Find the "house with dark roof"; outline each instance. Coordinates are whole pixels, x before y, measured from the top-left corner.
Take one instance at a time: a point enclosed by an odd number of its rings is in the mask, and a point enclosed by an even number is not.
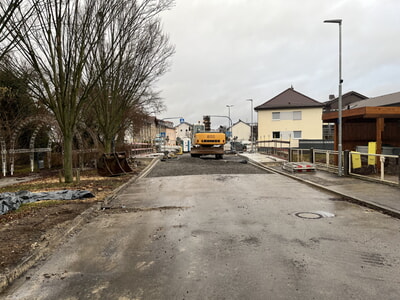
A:
[[[238,142],[249,141],[251,140],[251,124],[243,121],[239,119],[239,121],[233,124],[231,129],[233,139]]]
[[[368,97],[354,91],[350,91],[342,95],[342,108],[346,108],[351,106],[352,104],[353,103],[368,99]],[[339,98],[334,96],[335,95],[330,95],[330,99],[331,100],[324,102],[324,107],[323,111],[325,112],[336,111],[338,110],[338,104]]]
[[[368,97],[354,91],[350,91],[342,95],[342,109],[347,109],[351,107],[353,103],[356,103],[363,100],[368,99]],[[333,95],[329,95],[330,100],[325,102],[324,103],[323,113],[334,112],[338,111],[338,107],[339,98]],[[334,140],[334,123],[323,123],[323,140]]]
[[[258,141],[274,140],[291,141],[291,147],[298,147],[298,139],[322,139],[322,112],[324,104],[305,95],[297,91],[292,87],[281,93],[255,108],[258,118]]]
[[[376,142],[376,153],[380,154],[384,152],[384,147],[390,148],[389,152],[383,154],[393,154],[397,155],[400,147],[400,92],[398,92],[367,99],[352,103],[343,109],[342,114],[342,142],[343,150],[356,151],[358,146],[366,146],[371,141]],[[334,123],[334,132],[335,150],[338,149],[338,111],[332,111],[330,112],[324,112],[322,116],[324,123]]]
[[[400,92],[395,92],[397,93],[392,93],[376,97],[364,99],[350,104],[348,107],[350,109],[364,107],[400,107]]]

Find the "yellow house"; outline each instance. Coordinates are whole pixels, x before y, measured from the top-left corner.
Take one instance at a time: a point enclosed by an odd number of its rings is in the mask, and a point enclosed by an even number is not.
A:
[[[322,116],[323,104],[307,96],[296,91],[291,87],[268,101],[254,108],[258,117],[258,141],[279,140],[286,141],[290,141],[290,147],[298,147],[298,139],[322,139],[322,127],[323,129]]]

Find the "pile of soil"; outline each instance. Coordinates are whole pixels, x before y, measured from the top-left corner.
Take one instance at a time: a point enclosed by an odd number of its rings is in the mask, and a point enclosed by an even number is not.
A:
[[[138,174],[142,168],[136,167],[134,173],[126,174],[122,176],[110,177],[100,177],[95,170],[86,171],[81,173],[79,183],[75,182],[70,184],[60,183],[59,180],[58,171],[46,172],[41,171],[36,179],[29,181],[0,188],[0,193],[7,192],[13,192],[21,190],[28,190],[32,192],[37,192],[61,190],[65,189],[74,190],[87,190],[94,194],[96,198],[91,198],[82,200],[42,201],[30,204],[24,205],[19,209],[0,216],[0,274],[6,274],[16,266],[20,264],[26,257],[30,256],[43,241],[48,238],[50,232],[67,230],[69,225],[73,219],[89,208],[97,205],[98,202],[102,202],[116,189]]]

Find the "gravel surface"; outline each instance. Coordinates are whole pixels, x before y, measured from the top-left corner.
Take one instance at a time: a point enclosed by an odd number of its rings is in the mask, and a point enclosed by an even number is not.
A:
[[[260,169],[250,164],[248,164],[245,158],[234,155],[224,155],[224,159],[215,160],[215,156],[203,156],[199,158],[194,158],[189,155],[191,154],[184,154],[175,158],[169,159],[164,161],[160,161],[148,175],[147,177],[177,176],[188,175],[220,174],[264,174],[269,172]]]

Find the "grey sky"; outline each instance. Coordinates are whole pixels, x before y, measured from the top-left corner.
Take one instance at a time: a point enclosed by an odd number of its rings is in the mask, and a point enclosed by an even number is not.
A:
[[[251,121],[251,103],[245,100],[252,98],[254,107],[263,103],[293,85],[296,90],[318,101],[327,101],[329,93],[338,96],[338,69],[339,29],[337,24],[324,24],[325,19],[343,19],[342,34],[343,59],[342,63],[343,93],[353,90],[366,96],[373,97],[400,91],[400,0],[190,0],[176,0],[176,6],[162,15],[164,27],[176,49],[169,72],[158,81],[167,109],[159,118],[182,117],[191,124],[201,120],[203,115],[228,115],[227,105],[234,105],[231,109],[231,117],[234,123],[238,120]],[[212,119],[213,127],[220,124],[227,125],[227,119]]]

